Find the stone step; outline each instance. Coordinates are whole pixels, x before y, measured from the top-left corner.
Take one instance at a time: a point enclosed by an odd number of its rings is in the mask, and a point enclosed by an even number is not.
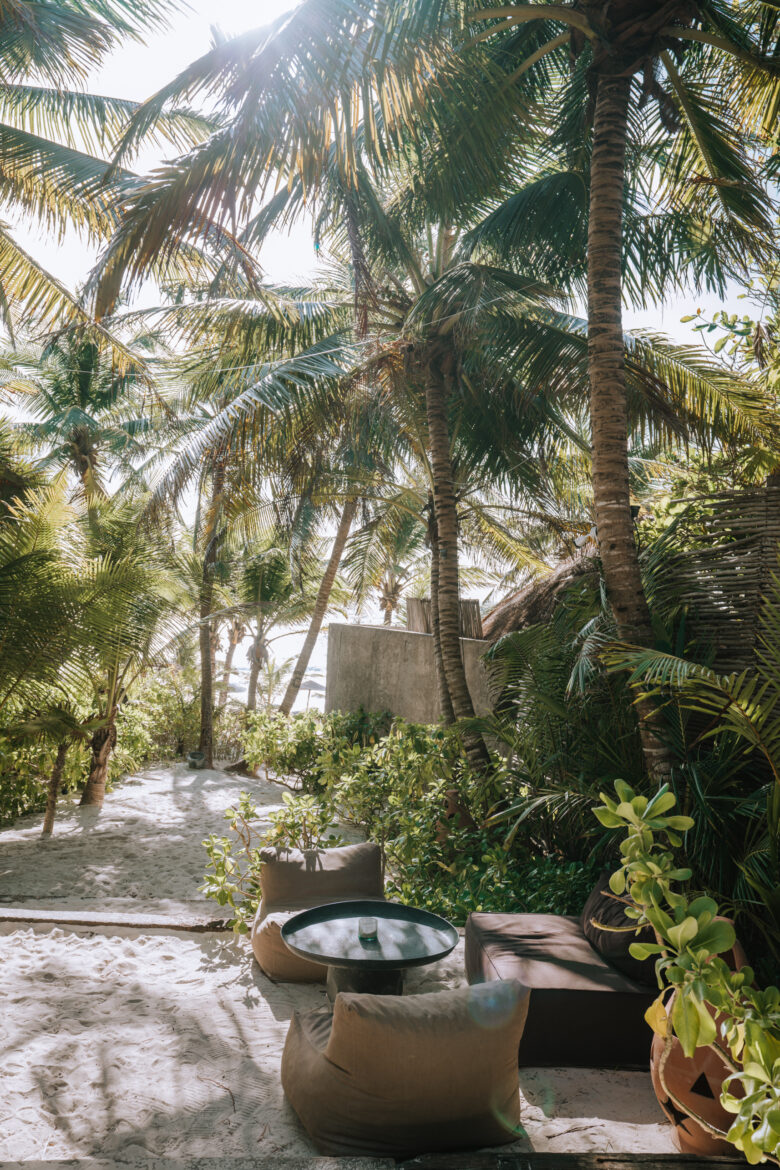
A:
[[[58,927],[126,928],[144,930],[154,930],[158,929],[200,933],[209,932],[223,932],[229,929],[226,918],[216,918],[210,911],[191,911],[183,910],[163,912],[146,911],[128,912],[107,907],[97,911],[85,910],[61,910],[54,908],[39,908],[28,905],[20,906],[0,905],[0,922],[21,925],[44,925]]]

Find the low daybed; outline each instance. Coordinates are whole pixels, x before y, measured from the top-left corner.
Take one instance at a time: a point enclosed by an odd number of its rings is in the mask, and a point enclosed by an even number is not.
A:
[[[629,956],[628,946],[638,938],[625,914],[624,904],[609,893],[606,872],[600,879],[579,917],[544,914],[506,914],[474,913],[468,918],[465,935],[466,974],[470,984],[510,979],[517,980],[531,991],[528,1018],[519,1048],[520,1066],[647,1067],[652,1035],[643,1015],[659,993],[652,961],[641,963]],[[600,930],[597,923],[618,929]]]

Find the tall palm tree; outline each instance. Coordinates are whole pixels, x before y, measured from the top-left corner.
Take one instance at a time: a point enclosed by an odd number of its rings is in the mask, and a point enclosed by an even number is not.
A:
[[[607,585],[621,636],[646,645],[652,641],[651,623],[640,575],[630,510],[627,391],[622,315],[624,256],[623,220],[628,160],[643,166],[644,184],[674,209],[693,209],[700,223],[699,238],[709,238],[716,211],[724,214],[728,234],[743,240],[769,230],[766,200],[743,147],[745,121],[756,125],[777,106],[776,9],[770,2],[583,0],[567,5],[543,2],[486,8],[476,0],[455,4],[429,0],[305,0],[292,15],[206,55],[147,103],[125,138],[128,147],[170,101],[222,86],[233,127],[159,174],[130,204],[107,255],[98,308],[111,304],[125,272],[138,278],[162,249],[168,253],[238,207],[247,212],[265,178],[259,160],[273,157],[275,171],[307,191],[316,186],[330,150],[346,188],[354,189],[366,157],[383,173],[394,154],[438,170],[438,188],[457,222],[465,204],[478,204],[523,171],[523,148],[559,146],[573,157],[586,155],[588,350],[595,511]],[[642,731],[651,770],[666,764],[647,709]],[[450,377],[446,355],[432,369],[431,385]],[[445,582],[446,626],[451,625],[451,582]],[[360,133],[354,133],[360,110],[366,116]],[[695,252],[694,231],[682,251]],[[663,233],[655,239],[655,253],[663,252]]]

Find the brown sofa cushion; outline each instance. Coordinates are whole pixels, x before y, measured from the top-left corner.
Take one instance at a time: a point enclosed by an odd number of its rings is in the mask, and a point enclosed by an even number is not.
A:
[[[376,843],[366,842],[332,849],[304,851],[267,848],[259,851],[261,864],[260,879],[262,899],[261,908],[267,913],[278,910],[298,909],[356,898],[383,898],[383,880],[380,848]]]
[[[359,1155],[402,1158],[426,1152],[487,1146],[513,1141],[520,1126],[518,1073],[516,1056],[528,1008],[528,991],[513,982],[405,997],[338,994],[332,1014],[328,1009],[295,1016],[287,1038],[282,1063],[282,1087],[319,1152],[333,1156]]]
[[[604,961],[587,941],[577,918],[551,915],[471,914],[466,924],[465,941],[466,974],[470,983],[511,979],[518,980],[531,991],[528,1018],[519,1050],[519,1063],[526,1066],[647,1067],[651,1034],[643,1015],[657,993],[633,981]]]
[[[658,990],[655,972],[655,959],[637,960],[630,955],[629,948],[633,942],[656,942],[652,927],[647,926],[637,932],[635,925],[625,914],[626,901],[617,899],[609,889],[610,870],[604,870],[600,876],[583,909],[580,921],[584,935],[597,952],[609,963],[634,981]],[[600,929],[598,924],[619,929],[611,930]]]

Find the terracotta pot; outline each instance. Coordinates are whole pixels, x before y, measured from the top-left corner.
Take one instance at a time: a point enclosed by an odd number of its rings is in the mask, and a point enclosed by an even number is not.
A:
[[[714,1127],[726,1131],[730,1126],[734,1118],[721,1107],[719,1099],[722,1085],[730,1070],[711,1048],[698,1048],[692,1058],[685,1057],[679,1042],[675,1036],[664,1070],[666,1084],[677,1099]],[[651,1050],[651,1077],[658,1101],[674,1129],[675,1140],[681,1152],[707,1156],[738,1156],[735,1148],[728,1142],[714,1138],[703,1130],[691,1117],[681,1111],[666,1095],[661,1085],[658,1067],[664,1047],[663,1039],[656,1035],[653,1039]]]
[[[676,1036],[664,1069],[666,1084],[675,1097],[713,1127],[727,1131],[734,1118],[721,1107],[719,1099],[723,1082],[731,1071],[711,1048],[698,1048],[691,1058],[686,1058]],[[651,1075],[655,1093],[661,1107],[674,1128],[676,1143],[682,1152],[706,1156],[738,1156],[736,1149],[728,1142],[714,1138],[669,1100],[660,1083],[658,1067],[664,1047],[664,1040],[655,1034],[651,1049]],[[746,964],[746,955],[737,939],[733,948],[722,957],[732,971],[740,971]],[[731,921],[720,916],[718,920]]]

